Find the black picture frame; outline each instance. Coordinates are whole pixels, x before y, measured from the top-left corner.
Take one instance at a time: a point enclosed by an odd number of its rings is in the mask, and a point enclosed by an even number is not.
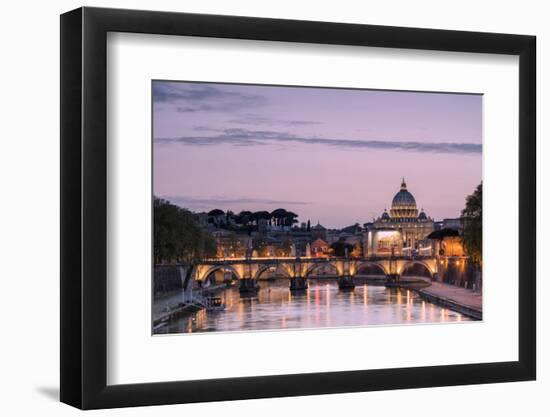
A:
[[[61,15],[61,378],[61,401],[79,408],[88,409],[290,396],[532,380],[536,378],[536,134],[535,128],[536,89],[536,38],[532,36],[273,19],[95,8],[84,7]],[[519,59],[519,315],[519,361],[507,362],[264,376],[107,386],[107,284],[107,172],[106,49],[108,32],[120,32],[328,44],[517,55]]]

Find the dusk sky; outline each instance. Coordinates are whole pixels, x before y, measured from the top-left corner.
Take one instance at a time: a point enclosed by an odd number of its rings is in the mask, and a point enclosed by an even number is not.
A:
[[[331,229],[371,221],[388,208],[404,176],[411,193],[415,196],[418,207],[436,220],[459,216],[467,195],[471,194],[482,178],[482,95],[403,92],[386,91],[153,81],[154,194],[193,211],[207,211],[217,208],[238,212],[242,210],[273,210],[281,207],[299,214],[299,222],[320,223]]]

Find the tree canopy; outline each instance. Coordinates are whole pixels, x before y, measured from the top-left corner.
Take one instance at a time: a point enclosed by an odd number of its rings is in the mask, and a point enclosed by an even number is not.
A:
[[[252,212],[246,210],[242,210],[236,217],[236,223],[244,225],[248,225],[253,221]]]
[[[271,217],[274,219],[275,225],[282,226],[291,226],[299,221],[297,219],[298,215],[297,214],[286,210],[282,208],[278,208],[271,212]]]
[[[252,213],[252,218],[258,225],[259,220],[270,220],[271,218],[271,216],[269,212],[267,211],[259,211]]]
[[[166,200],[154,197],[153,207],[154,227],[154,259],[155,263],[183,262],[189,263],[197,259],[208,257],[216,256],[216,242],[213,236],[203,229],[200,225],[195,215],[188,210],[179,207]]]
[[[352,252],[355,248],[354,245],[348,243],[341,239],[335,242],[331,245],[331,249],[333,250],[334,255],[338,257],[351,256]]]
[[[461,219],[463,226],[463,236],[464,246],[473,263],[474,263],[481,267],[482,263],[482,182],[476,188],[472,194],[467,196],[465,207],[461,213]]]

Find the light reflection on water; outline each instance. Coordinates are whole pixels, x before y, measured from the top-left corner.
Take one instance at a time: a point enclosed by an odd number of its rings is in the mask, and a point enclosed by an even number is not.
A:
[[[378,325],[452,322],[469,321],[469,318],[451,310],[440,307],[421,299],[414,291],[394,288],[390,289],[383,286],[359,285],[351,292],[340,291],[335,280],[309,280],[309,289],[305,292],[297,294],[289,293],[288,280],[260,281],[261,290],[255,297],[242,297],[236,285],[217,294],[222,297],[226,307],[224,311],[209,311],[203,310],[183,317],[155,331],[155,333],[182,333],[268,330]],[[163,308],[161,304],[166,302],[165,298],[154,303],[154,309]]]

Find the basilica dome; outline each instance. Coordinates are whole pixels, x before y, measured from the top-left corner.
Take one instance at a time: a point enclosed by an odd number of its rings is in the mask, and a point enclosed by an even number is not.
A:
[[[390,212],[392,218],[418,218],[418,210],[416,204],[415,198],[408,190],[404,179],[403,179],[400,190],[393,198],[391,207]]]
[[[422,209],[418,216],[418,219],[421,220],[428,220],[427,216],[423,209]]]

